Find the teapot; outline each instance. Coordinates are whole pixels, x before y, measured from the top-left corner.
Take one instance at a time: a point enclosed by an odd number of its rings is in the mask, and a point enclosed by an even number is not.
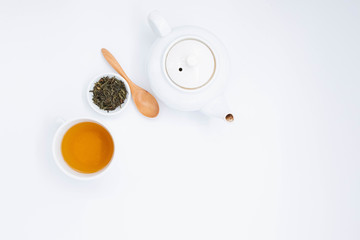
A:
[[[186,26],[171,28],[167,21],[162,17],[158,11],[152,11],[148,17],[148,21],[153,31],[158,37],[152,46],[148,63],[148,73],[151,87],[153,91],[158,98],[167,105],[172,108],[184,111],[200,111],[207,115],[221,118],[229,122],[233,121],[234,118],[228,107],[224,94],[225,87],[228,80],[229,66],[229,61],[227,53],[222,43],[211,33],[203,28],[191,26]]]

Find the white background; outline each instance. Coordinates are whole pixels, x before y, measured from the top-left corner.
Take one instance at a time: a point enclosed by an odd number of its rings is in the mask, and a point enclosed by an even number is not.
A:
[[[0,100],[1,108],[0,131],[0,239],[130,239],[285,239],[360,239],[360,113],[360,75],[359,71],[360,61],[360,2],[315,0],[295,1],[190,0],[174,1],[157,0],[72,1],[0,1]],[[85,89],[93,76],[106,72],[114,72],[99,53],[102,47],[108,48],[117,58],[133,81],[151,92],[146,71],[147,59],[151,45],[156,39],[146,22],[147,14],[154,9],[159,9],[172,26],[195,25],[209,29],[221,39],[228,50],[232,66],[230,86],[226,93],[231,103],[236,119],[233,124],[205,117],[199,113],[186,113],[172,110],[160,102],[161,114],[155,119],[147,119],[139,114],[132,102],[121,115],[111,118],[103,117],[92,111],[85,100]],[[56,167],[51,154],[52,138],[58,126],[55,120],[59,117],[70,119],[81,117],[94,117],[109,125],[114,135],[118,150],[113,168],[103,177],[94,181],[82,182],[70,179]]]

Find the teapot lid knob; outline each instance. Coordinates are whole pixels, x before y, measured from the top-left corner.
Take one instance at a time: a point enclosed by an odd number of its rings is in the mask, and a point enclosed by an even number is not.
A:
[[[188,66],[193,67],[197,65],[199,60],[198,59],[196,55],[192,54],[193,55],[188,56],[186,60]]]

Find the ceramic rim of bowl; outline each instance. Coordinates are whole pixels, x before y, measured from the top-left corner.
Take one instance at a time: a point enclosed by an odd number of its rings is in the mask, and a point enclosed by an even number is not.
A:
[[[104,73],[96,76],[91,80],[87,88],[87,92],[86,95],[87,101],[92,109],[96,112],[102,115],[107,116],[113,116],[118,114],[124,110],[127,106],[128,105],[131,98],[131,93],[130,88],[126,80],[118,74],[112,73]],[[127,91],[127,96],[123,104],[122,104],[114,110],[108,112],[105,110],[100,109],[92,100],[93,94],[94,93],[90,92],[93,88],[96,82],[100,80],[101,78],[106,76],[115,77],[119,80],[123,82]]]

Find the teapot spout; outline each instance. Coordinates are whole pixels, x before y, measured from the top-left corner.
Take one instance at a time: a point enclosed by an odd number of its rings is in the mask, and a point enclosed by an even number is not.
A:
[[[205,105],[200,111],[209,116],[212,116],[221,118],[227,121],[228,122],[232,122],[234,119],[234,117],[230,110],[228,106],[228,104],[224,95],[221,95]]]

